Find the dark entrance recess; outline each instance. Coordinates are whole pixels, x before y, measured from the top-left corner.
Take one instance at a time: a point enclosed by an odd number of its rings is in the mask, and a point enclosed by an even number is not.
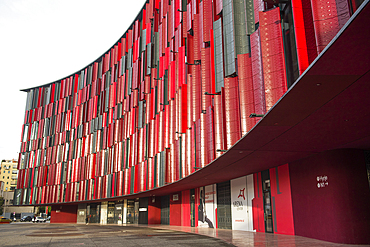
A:
[[[139,224],[148,224],[148,198],[146,197],[144,198],[140,198],[139,201]]]
[[[273,225],[271,197],[270,178],[269,170],[266,170],[261,172],[262,182],[263,197],[264,207],[264,214],[265,228],[265,232],[272,233],[273,233]]]
[[[195,189],[191,189],[190,192],[190,202],[191,216],[190,214],[191,222],[191,227],[195,227]]]
[[[108,202],[107,219],[107,223],[109,224],[113,224],[118,222],[115,222],[115,202]]]
[[[162,196],[161,199],[161,224],[168,225],[169,225],[170,221],[170,197],[168,196]]]
[[[135,209],[135,201],[130,199],[128,199],[127,202],[127,214],[126,223],[128,224],[132,224],[134,223]]]
[[[92,223],[100,223],[100,204],[92,203],[94,204],[90,204],[88,208],[88,215],[90,215],[90,217],[89,222]]]
[[[218,183],[217,186],[217,216],[218,228],[223,229],[232,229],[231,210],[231,198],[230,185],[230,181],[226,181],[228,182]]]

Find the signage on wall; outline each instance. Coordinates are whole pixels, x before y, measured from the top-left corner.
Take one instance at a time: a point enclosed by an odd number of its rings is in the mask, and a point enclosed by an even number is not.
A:
[[[178,199],[178,194],[174,194],[173,197],[173,201],[178,201],[179,197]]]
[[[234,200],[233,203],[233,207],[236,208],[237,211],[242,211],[244,209],[243,206],[243,201],[245,201],[245,188],[242,189],[241,188],[239,194],[237,198],[238,198],[238,200]],[[244,222],[244,220],[242,221],[237,221],[240,222]]]
[[[328,182],[328,176],[324,175],[325,176],[317,176],[316,181],[317,179],[317,188],[323,188],[327,187],[329,183]]]

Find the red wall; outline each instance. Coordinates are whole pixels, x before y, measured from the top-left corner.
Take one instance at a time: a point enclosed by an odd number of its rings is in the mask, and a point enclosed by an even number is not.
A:
[[[370,220],[370,193],[364,157],[364,152],[360,150],[354,150],[345,149],[339,150],[328,151],[297,162],[290,163],[289,166],[291,183],[293,210],[295,231],[296,235],[304,236],[329,241],[340,243],[357,244],[370,244],[370,236],[369,232]],[[318,188],[318,184],[317,177],[327,176],[325,187]]]
[[[154,201],[153,202],[153,197],[149,197],[148,204],[148,224],[161,224],[161,202],[160,197],[154,197]]]
[[[294,227],[292,206],[291,193],[290,179],[289,172],[289,168],[288,164],[286,164],[269,170],[270,174],[271,194],[272,205],[273,213],[273,227],[274,233],[294,235]]]
[[[182,226],[191,226],[190,208],[190,190],[185,190],[187,191],[182,191],[181,195],[182,201],[182,214],[181,220]]]
[[[182,207],[181,192],[179,192],[170,195],[170,225],[182,226],[181,225]],[[174,201],[173,199],[173,195],[178,195],[178,200]]]
[[[261,174],[260,172],[258,173],[253,174],[254,188],[254,194],[255,198],[252,199],[252,203],[253,223],[253,229],[257,231],[258,232],[265,232],[264,215],[263,195],[262,191]]]
[[[76,205],[54,205],[52,206],[51,215],[51,223],[77,223],[77,212],[78,206]]]

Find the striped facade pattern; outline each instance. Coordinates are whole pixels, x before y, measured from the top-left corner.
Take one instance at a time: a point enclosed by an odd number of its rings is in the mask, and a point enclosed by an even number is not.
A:
[[[109,50],[95,61],[78,72],[55,82],[27,90],[27,98],[18,168],[19,172],[15,204],[21,205],[62,203],[116,198],[157,188],[177,181],[207,165],[222,154],[219,150],[229,149],[258,122],[259,118],[248,118],[251,113],[264,114],[281,98],[288,88],[287,62],[292,61],[300,75],[330,41],[351,15],[347,1],[331,0],[326,1],[292,0],[288,5],[294,24],[290,29],[296,53],[288,55],[285,50],[287,25],[281,18],[282,6],[269,6],[269,1],[255,0],[148,0],[129,29]]]

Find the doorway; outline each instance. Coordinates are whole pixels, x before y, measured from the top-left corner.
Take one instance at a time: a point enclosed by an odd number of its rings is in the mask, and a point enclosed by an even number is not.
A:
[[[266,170],[261,172],[262,182],[263,199],[264,207],[264,216],[265,228],[265,232],[269,233],[273,233],[273,217],[272,213],[271,196],[271,190],[270,177],[269,170]]]
[[[217,185],[217,216],[218,228],[223,229],[232,229],[231,202],[231,200],[230,181],[225,181],[227,182],[219,183]]]
[[[190,214],[191,222],[191,227],[195,227],[195,189],[191,189],[190,192],[190,206],[191,212],[190,211],[191,216]]]

